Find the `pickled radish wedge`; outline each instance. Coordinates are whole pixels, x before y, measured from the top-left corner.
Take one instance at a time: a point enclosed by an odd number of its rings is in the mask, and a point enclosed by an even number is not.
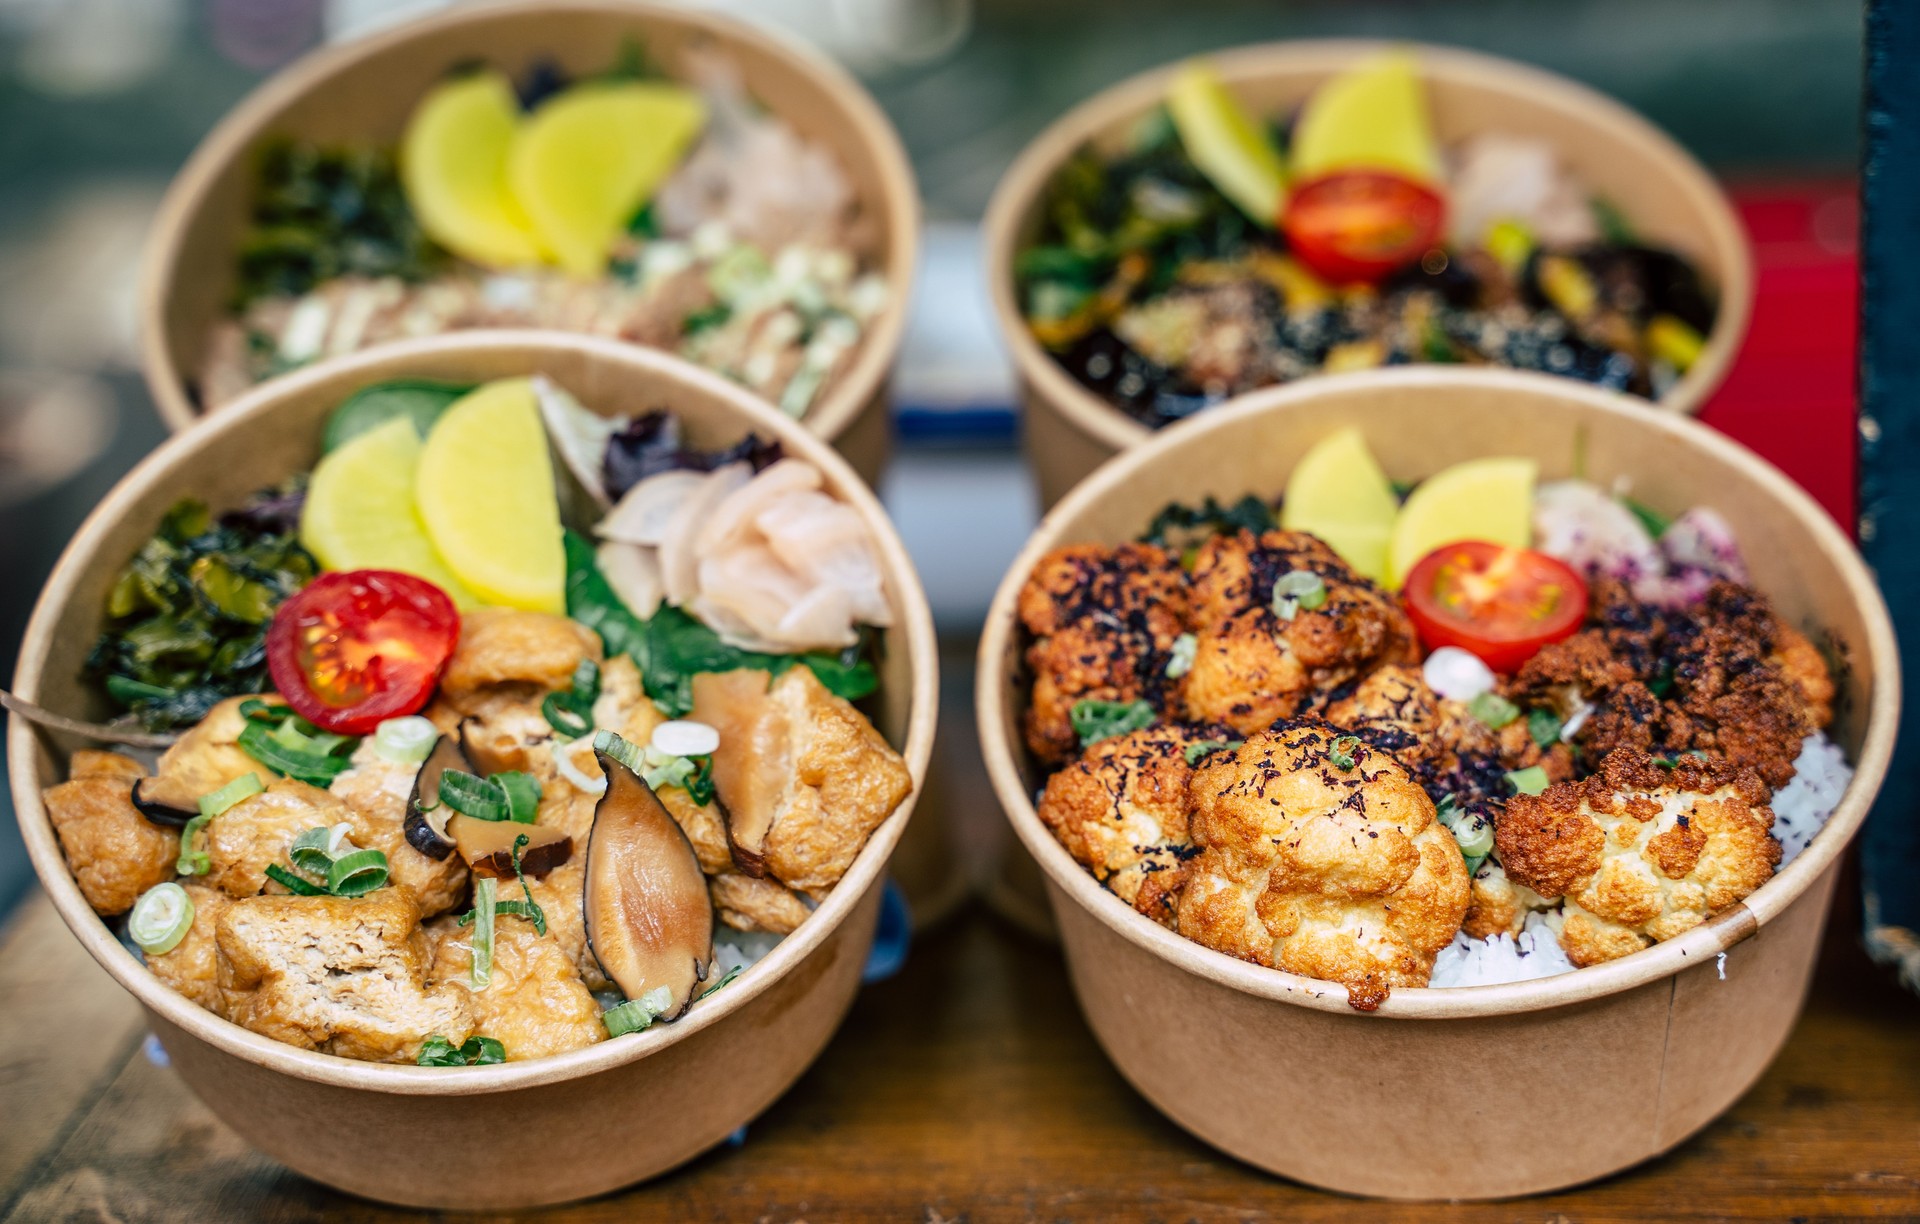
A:
[[[1364,169],[1394,172],[1428,184],[1441,182],[1440,160],[1416,59],[1407,51],[1391,51],[1366,61],[1320,84],[1303,106],[1295,126],[1291,148],[1291,171],[1298,182],[1339,170]]]
[[[1369,450],[1359,428],[1346,427],[1317,442],[1296,464],[1286,486],[1279,524],[1286,530],[1311,532],[1329,544],[1357,572],[1380,583],[1386,580],[1388,543],[1401,507],[1384,473]]]
[[[415,477],[424,446],[411,418],[395,417],[385,424],[359,434],[326,455],[312,471],[300,523],[301,544],[328,570],[395,570],[415,575],[439,586],[462,609],[475,605],[473,594],[455,578],[430,541],[415,505]]]
[[[512,188],[545,245],[565,270],[585,278],[603,273],[610,248],[676,165],[706,120],[705,103],[695,91],[663,82],[586,83],[557,95],[538,109],[521,127],[513,141],[507,169]]]
[[[414,496],[429,537],[451,571],[482,603],[564,614],[565,561],[556,491],[546,437],[530,379],[509,379],[486,384],[446,409],[427,437],[418,466]]]
[[[427,235],[459,256],[489,267],[508,268],[538,263],[543,251],[528,219],[508,188],[508,153],[520,123],[520,110],[512,86],[501,72],[487,70],[447,79],[426,95],[411,114],[400,148],[400,172],[408,201]]]
[[[1183,66],[1176,74],[1167,94],[1167,105],[1182,144],[1198,169],[1253,222],[1270,229],[1278,225],[1286,178],[1279,155],[1263,126],[1236,100],[1210,65],[1197,61]]]
[[[1421,483],[1409,496],[1395,524],[1388,551],[1389,587],[1397,590],[1420,559],[1442,545],[1470,540],[1525,549],[1531,539],[1531,509],[1538,464],[1522,458],[1486,458],[1459,463],[1443,470]]]

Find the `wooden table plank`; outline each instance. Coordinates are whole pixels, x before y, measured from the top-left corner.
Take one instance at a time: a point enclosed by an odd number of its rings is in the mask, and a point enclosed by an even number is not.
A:
[[[711,1154],[646,1188],[546,1214],[547,1220],[983,1221],[1081,1219],[1155,1221],[1492,1219],[1534,1221],[1920,1218],[1920,1002],[1888,986],[1845,941],[1831,944],[1808,1012],[1779,1063],[1731,1113],[1672,1154],[1641,1169],[1574,1192],[1494,1206],[1391,1205],[1360,1203],[1276,1180],[1215,1154],[1161,1118],[1124,1084],[1099,1052],[1073,1003],[1058,953],[973,908],[920,942],[905,973],[863,991],[844,1029],[801,1083],[751,1127],[745,1144]],[[0,1195],[9,1221],[389,1220],[408,1214],[342,1197],[277,1168],[214,1119],[168,1071],[126,1051],[126,1029],[76,1032],[39,1056],[78,1067],[62,1079],[78,1081],[122,1058],[105,1088],[77,1095],[64,1122],[34,1111],[27,1143],[55,1149]],[[26,966],[67,974],[86,959],[72,939],[28,910],[0,953],[0,1018],[13,1014]]]

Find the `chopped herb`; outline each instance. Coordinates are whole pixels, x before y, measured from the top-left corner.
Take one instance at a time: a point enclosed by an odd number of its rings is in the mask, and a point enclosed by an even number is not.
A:
[[[1672,523],[1672,519],[1647,505],[1632,498],[1623,496],[1618,499],[1623,506],[1632,513],[1650,535],[1656,540],[1663,536]]]
[[[1279,576],[1273,584],[1271,606],[1275,615],[1286,621],[1292,621],[1301,609],[1312,611],[1324,606],[1327,599],[1327,589],[1322,578],[1312,571],[1295,569]]]
[[[688,314],[681,322],[681,332],[683,336],[694,336],[724,325],[731,319],[734,310],[728,303],[718,302]]]
[[[474,930],[471,943],[470,984],[473,990],[483,990],[490,985],[493,961],[497,891],[497,881],[490,877],[483,877],[474,882],[474,907],[471,913]]]
[[[1517,794],[1528,795],[1539,795],[1549,787],[1550,781],[1544,769],[1538,765],[1519,770],[1508,772],[1505,776],[1507,781],[1514,789]]]
[[[1187,537],[1196,536],[1201,539],[1218,534],[1230,534],[1243,529],[1259,534],[1275,529],[1277,521],[1273,508],[1256,496],[1248,494],[1230,506],[1224,506],[1210,495],[1198,508],[1175,502],[1167,505],[1155,517],[1141,538],[1142,542],[1165,546],[1183,547],[1195,541]]]
[[[292,893],[303,896],[325,896],[327,891],[322,887],[313,883],[274,863],[265,867],[264,874],[270,879],[284,886]]]
[[[327,890],[335,896],[350,898],[362,896],[386,885],[390,876],[390,868],[385,854],[377,849],[364,849],[345,854],[334,860],[327,873]]]
[[[1536,708],[1528,713],[1528,727],[1530,735],[1537,746],[1544,750],[1550,748],[1561,739],[1564,723],[1549,710],[1544,708]]]
[[[425,1039],[416,1060],[417,1065],[424,1067],[458,1067],[495,1065],[505,1061],[504,1045],[496,1039],[478,1035],[471,1037],[460,1047],[454,1047],[448,1039],[441,1035],[434,1035]]]
[[[1242,740],[1207,740],[1188,745],[1184,751],[1186,763],[1190,766],[1194,766],[1203,758],[1215,751],[1237,747]]]
[[[735,980],[745,969],[745,965],[735,965],[719,980],[705,989],[699,997],[703,999],[712,995]]]
[[[1495,692],[1487,691],[1476,695],[1467,702],[1468,712],[1476,719],[1490,728],[1497,730],[1511,723],[1520,716],[1521,711],[1515,704]]]
[[[1113,737],[1127,734],[1151,726],[1157,718],[1154,708],[1145,701],[1122,702],[1083,699],[1076,702],[1070,711],[1070,722],[1083,747]]]
[[[502,771],[491,776],[489,780],[503,792],[507,802],[509,819],[515,822],[528,824],[535,823],[542,792],[538,780],[531,774],[521,771]]]
[[[270,731],[263,722],[250,720],[237,737],[238,747],[276,774],[294,778],[320,788],[327,788],[336,777],[350,767],[351,746],[358,741],[324,733],[309,737],[295,725],[299,720],[291,719]]]
[[[505,789],[495,780],[486,779],[462,770],[448,769],[440,775],[438,791],[440,801],[455,811],[475,819],[495,822],[508,820],[512,815],[512,804]]]
[[[1356,736],[1344,735],[1334,739],[1329,745],[1328,758],[1331,764],[1344,771],[1355,769],[1356,761],[1354,754],[1361,746],[1362,741]]]

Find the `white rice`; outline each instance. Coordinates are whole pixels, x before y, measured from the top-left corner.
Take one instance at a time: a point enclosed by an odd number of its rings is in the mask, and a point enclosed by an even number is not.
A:
[[[1481,941],[1460,933],[1437,957],[1429,985],[1435,988],[1467,987],[1521,982],[1548,977],[1575,969],[1558,943],[1559,911],[1530,913],[1518,938],[1502,934]],[[1771,798],[1775,819],[1772,832],[1782,845],[1782,869],[1803,850],[1835,811],[1854,774],[1841,749],[1819,731],[1807,738],[1795,763],[1795,777]]]

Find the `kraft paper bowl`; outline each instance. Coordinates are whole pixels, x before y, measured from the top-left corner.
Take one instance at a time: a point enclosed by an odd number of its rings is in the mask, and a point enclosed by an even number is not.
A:
[[[143,372],[161,416],[172,430],[184,429],[202,414],[192,390],[210,326],[226,314],[262,147],[281,137],[329,145],[397,144],[413,106],[449,69],[482,61],[519,76],[531,63],[549,58],[576,75],[603,72],[631,38],[672,73],[678,56],[689,45],[719,46],[739,65],[751,96],[836,153],[875,230],[877,265],[887,279],[891,300],[869,327],[854,362],[806,414],[807,426],[841,450],[871,483],[884,465],[890,443],[885,387],[901,343],[917,255],[920,214],[916,183],[898,135],[868,93],[844,70],[801,43],[720,14],[632,0],[513,0],[460,6],[307,55],[259,86],[208,134],[172,183],[148,240],[137,304]]]
[[[870,839],[842,881],[808,920],[743,977],[677,1022],[548,1059],[455,1070],[367,1064],[291,1048],[219,1019],[166,987],[92,912],[72,879],[42,802],[41,789],[65,778],[65,754],[81,744],[14,719],[7,735],[14,804],[34,868],[60,914],[91,955],[141,1003],[178,1073],[222,1121],[265,1152],[314,1180],[369,1198],[436,1208],[510,1209],[587,1197],[661,1173],[718,1144],[780,1097],[825,1046],[854,997],[875,928],[887,864],[910,820],[911,797]],[[476,332],[385,348],[276,381],[167,442],[123,480],[81,526],[48,580],[25,635],[13,689],[49,709],[88,718],[107,714],[102,697],[80,674],[113,579],[175,501],[190,495],[224,507],[313,463],[326,413],[359,386],[400,375],[475,381],[544,372],[598,411],[672,409],[699,445],[726,444],[751,429],[821,468],[829,489],[856,509],[875,534],[897,623],[886,636],[875,722],[902,751],[920,791],[934,734],[938,666],[931,617],[915,572],[878,502],[840,457],[812,434],[734,385],[662,354],[607,341],[542,333]]]
[[[1408,367],[1321,379],[1251,394],[1172,428],[1102,467],[1049,513],[996,594],[979,652],[977,715],[990,778],[1020,841],[1039,863],[1080,1004],[1095,1035],[1123,1075],[1155,1106],[1201,1139],[1260,1168],[1340,1192],[1404,1199],[1488,1198],[1551,1191],[1628,1167],[1679,1144],[1739,1098],[1767,1067],[1793,1026],[1806,993],[1843,852],[1865,816],[1888,765],[1899,705],[1899,664],[1886,606],[1849,540],[1802,490],[1749,451],[1690,420],[1626,398],[1537,374]],[[1584,475],[1603,487],[1630,478],[1635,497],[1666,511],[1710,505],[1736,528],[1758,589],[1836,659],[1837,717],[1829,732],[1857,769],[1843,802],[1807,850],[1741,904],[1684,935],[1620,960],[1531,983],[1456,989],[1399,989],[1372,1015],[1352,1011],[1343,988],[1227,957],[1158,926],[1103,889],[1053,838],[1034,812],[1039,774],[1022,749],[1023,677],[1015,598],[1037,559],[1059,544],[1132,540],[1165,502],[1279,494],[1295,461],[1321,436],[1357,424],[1390,476],[1416,480],[1459,460],[1500,454],[1536,457],[1544,480],[1567,477],[1584,454]]]
[[[1443,148],[1484,130],[1545,139],[1590,189],[1616,203],[1638,232],[1693,259],[1719,295],[1719,312],[1700,359],[1660,402],[1665,408],[1692,415],[1722,382],[1746,333],[1755,289],[1749,241],[1728,200],[1705,169],[1667,135],[1624,105],[1564,77],[1505,59],[1446,47],[1413,45]],[[1106,146],[1121,143],[1137,121],[1162,100],[1177,65],[1131,77],[1080,104],[1042,132],[1009,168],[996,190],[984,220],[984,256],[994,315],[1016,366],[1024,412],[1024,443],[1044,505],[1051,505],[1106,458],[1150,438],[1153,431],[1080,384],[1031,335],[1020,307],[1013,271],[1015,257],[1037,234],[1046,186],[1071,154],[1089,141]],[[1286,114],[1327,78],[1393,44],[1357,40],[1305,40],[1251,46],[1205,55],[1240,100],[1262,115]]]

